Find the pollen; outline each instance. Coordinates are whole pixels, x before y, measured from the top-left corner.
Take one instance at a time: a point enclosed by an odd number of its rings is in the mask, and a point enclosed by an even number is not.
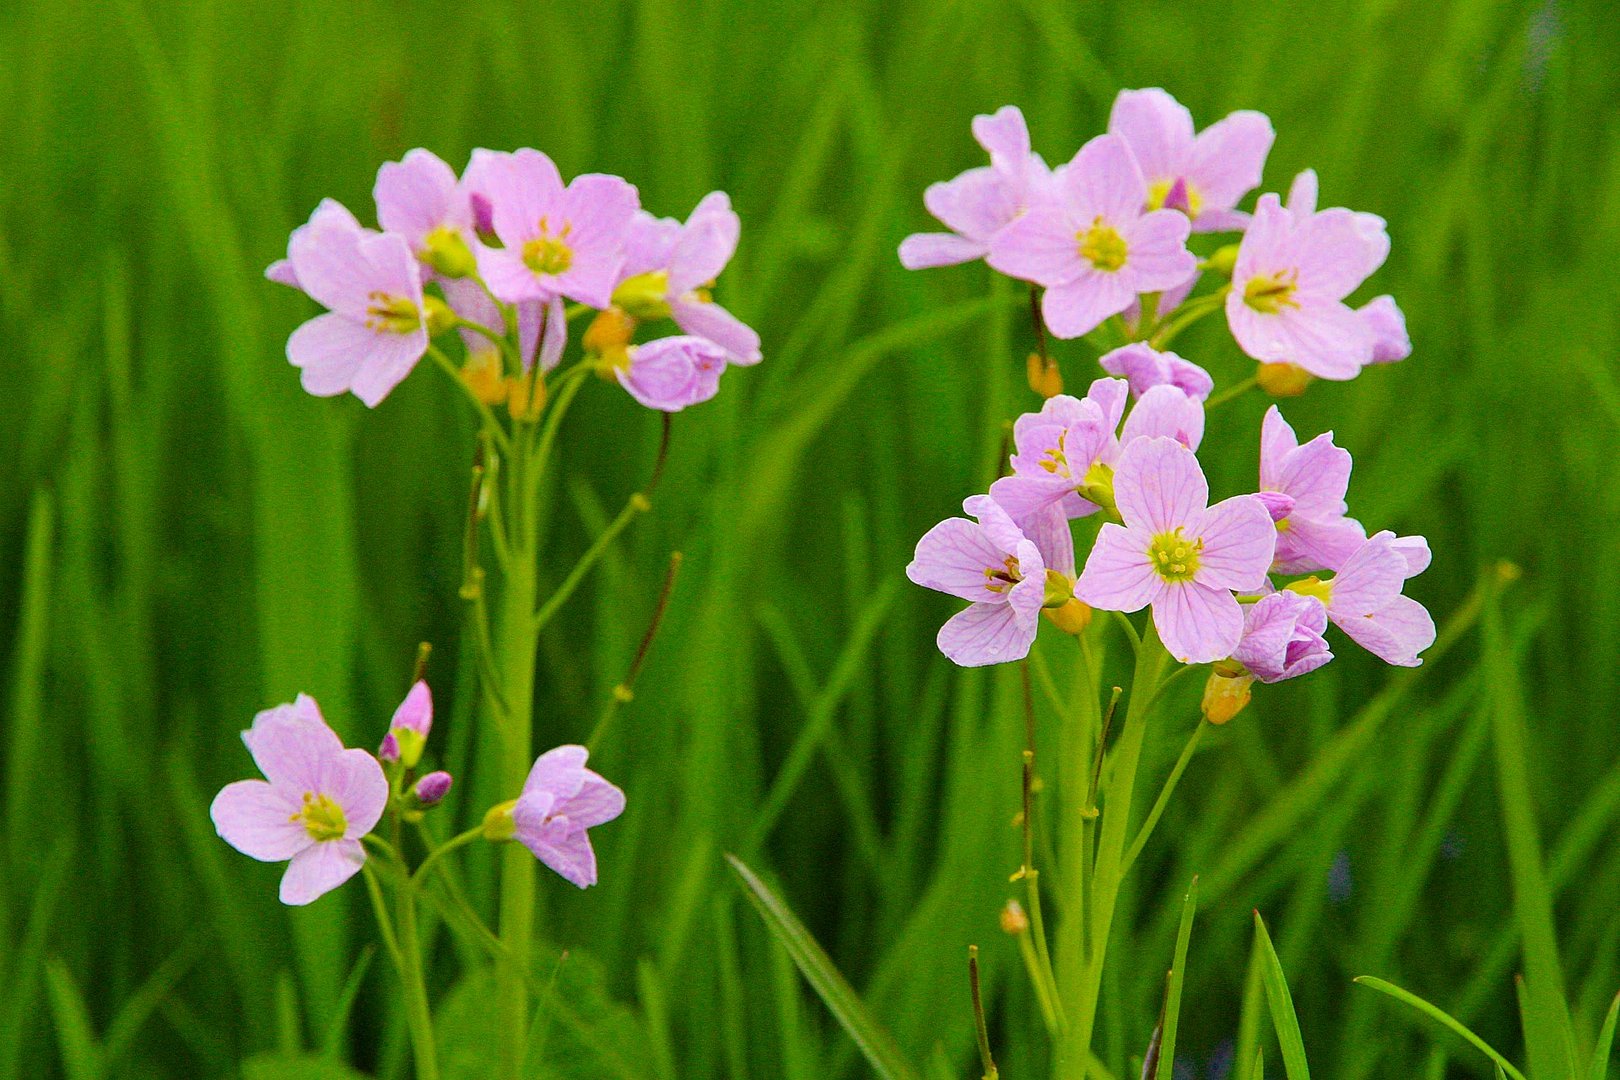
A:
[[[373,331],[406,334],[413,333],[422,327],[422,312],[414,302],[406,298],[393,296],[380,292],[372,292],[368,297],[365,326]]]
[[[1160,534],[1153,538],[1148,554],[1154,569],[1164,581],[1175,583],[1191,581],[1197,571],[1203,544],[1201,539],[1186,540],[1180,527],[1172,532]]]
[[[1017,559],[1009,555],[1001,565],[984,568],[985,588],[992,593],[1002,594],[1022,580]]]
[[[1145,210],[1149,212],[1166,208],[1167,199],[1174,186],[1174,181],[1170,179],[1161,179],[1152,182],[1149,186]],[[1171,209],[1184,209],[1188,217],[1196,218],[1200,212],[1203,200],[1200,192],[1192,184],[1184,184],[1186,199],[1185,207],[1175,206]]]
[[[1127,245],[1118,231],[1097,217],[1089,229],[1076,234],[1079,255],[1096,269],[1108,272],[1116,272],[1124,266],[1127,258]]]
[[[537,274],[555,275],[564,273],[572,266],[574,254],[567,241],[572,226],[565,225],[555,236],[550,230],[547,219],[542,218],[539,224],[539,236],[526,242],[522,250],[522,259],[527,267]]]
[[[1297,270],[1286,270],[1267,275],[1257,275],[1249,279],[1244,286],[1244,302],[1254,310],[1266,314],[1275,314],[1285,307],[1299,307],[1293,296],[1297,288]]]
[[[309,792],[304,792],[302,809],[288,819],[293,822],[301,822],[309,836],[316,841],[329,841],[343,838],[347,830],[346,818],[341,807],[326,795]]]

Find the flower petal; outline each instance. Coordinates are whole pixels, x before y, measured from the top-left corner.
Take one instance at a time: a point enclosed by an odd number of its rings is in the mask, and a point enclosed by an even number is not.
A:
[[[1022,623],[1010,603],[975,603],[946,622],[937,635],[937,646],[946,657],[961,666],[974,667],[1013,661],[1026,656],[1037,632],[1039,622]]]
[[[243,740],[259,769],[272,784],[298,792],[318,790],[325,761],[342,752],[344,748],[340,738],[325,722],[313,698],[301,693],[293,703],[280,705],[257,713],[250,729],[242,733]]]
[[[1405,596],[1397,596],[1381,609],[1370,615],[1335,619],[1335,624],[1360,645],[1386,662],[1396,666],[1415,667],[1421,664],[1420,654],[1434,643],[1436,636],[1435,624],[1427,609],[1417,601]]]
[[[261,861],[282,861],[290,858],[313,841],[298,818],[302,801],[288,790],[260,780],[245,780],[229,784],[218,793],[210,808],[210,815],[219,836],[241,853]]]
[[[708,339],[726,351],[729,362],[744,366],[758,363],[761,358],[759,334],[726,309],[710,301],[675,300],[671,305],[673,320],[686,333]]]
[[[566,815],[573,824],[582,827],[594,827],[613,820],[621,815],[626,805],[625,794],[621,789],[587,769],[585,780],[579,792],[570,799],[556,807],[555,812]]]
[[[1115,501],[1125,525],[1153,536],[1196,525],[1207,507],[1208,486],[1197,460],[1192,451],[1173,439],[1155,436],[1136,440],[1123,449],[1115,472],[1114,487]]]
[[[1245,495],[1226,499],[1209,508],[1197,529],[1202,543],[1195,581],[1213,588],[1250,592],[1262,588],[1273,559],[1277,531],[1264,504],[1257,497]]]
[[[988,244],[951,233],[918,233],[905,237],[898,250],[899,259],[904,269],[915,270],[957,265],[985,257],[989,250]]]
[[[1134,612],[1154,602],[1164,588],[1164,582],[1154,569],[1148,554],[1152,537],[1113,523],[1106,523],[1102,527],[1075,587],[1075,595],[1088,604],[1099,609]]]
[[[1369,615],[1384,608],[1399,594],[1406,579],[1407,561],[1401,552],[1394,547],[1394,533],[1384,531],[1370,538],[1348,559],[1332,581],[1329,615],[1338,620]]]
[[[1102,134],[1085,143],[1056,179],[1057,190],[1074,220],[1088,224],[1099,218],[1118,229],[1140,216],[1147,200],[1147,185],[1130,144],[1118,135]]]
[[[989,540],[982,526],[964,518],[950,518],[934,526],[918,542],[913,560],[906,569],[907,577],[916,584],[974,602],[1001,602],[1003,596],[988,587],[995,583],[986,572],[1001,569],[1008,555]]]
[[[588,759],[588,750],[583,746],[567,744],[549,750],[537,759],[526,779],[523,790],[525,794],[536,791],[550,792],[560,802],[573,798],[583,786],[586,774],[585,765]]]
[[[1202,198],[1201,217],[1204,209],[1212,211],[1229,210],[1247,193],[1259,185],[1266,159],[1276,136],[1269,118],[1258,112],[1245,110],[1232,113],[1203,131],[1194,139],[1187,172],[1190,182]]]
[[[1052,285],[1044,292],[1042,310],[1048,330],[1059,339],[1071,339],[1089,333],[1110,316],[1124,311],[1136,296],[1125,272],[1102,272],[1086,267],[1070,280]]]
[[[1163,89],[1122,90],[1115,98],[1108,123],[1108,132],[1124,138],[1139,163],[1142,173],[1149,181],[1172,180],[1183,174],[1194,146],[1194,122],[1189,110]]]
[[[305,905],[344,883],[361,869],[365,861],[365,853],[360,841],[353,839],[340,839],[312,844],[293,856],[281,880],[280,901],[291,906]]]
[[[1155,626],[1165,646],[1178,661],[1189,664],[1207,663],[1230,656],[1240,641],[1243,628],[1242,608],[1229,591],[1204,586],[1195,581],[1168,584],[1154,602],[1152,611]]]

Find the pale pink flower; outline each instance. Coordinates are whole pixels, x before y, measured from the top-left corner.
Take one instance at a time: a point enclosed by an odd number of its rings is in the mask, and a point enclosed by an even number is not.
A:
[[[1278,534],[1274,570],[1285,575],[1338,569],[1365,542],[1366,534],[1361,523],[1347,516],[1346,496],[1352,467],[1350,452],[1334,445],[1332,432],[1321,434],[1301,446],[1292,428],[1273,405],[1263,419],[1260,452],[1259,483],[1261,494],[1273,516]]]
[[[1266,595],[1245,608],[1243,635],[1231,658],[1262,682],[1272,683],[1300,676],[1322,666],[1333,658],[1324,636],[1328,621],[1326,608],[1318,598],[1285,590]]]
[[[1357,309],[1357,313],[1371,332],[1374,340],[1371,363],[1391,363],[1406,359],[1412,353],[1412,343],[1408,333],[1404,314],[1392,297],[1388,295],[1380,295]]]
[[[900,262],[909,270],[959,264],[987,256],[991,237],[1026,211],[1033,200],[1041,197],[1050,181],[1050,173],[1041,157],[1031,152],[1029,132],[1021,111],[1008,105],[993,114],[976,116],[972,123],[973,136],[990,155],[991,165],[968,170],[950,181],[934,183],[924,193],[924,203],[930,213],[952,231],[948,233],[921,233],[906,237],[899,249]]]
[[[1123,524],[1104,523],[1075,588],[1076,597],[1096,608],[1133,612],[1150,605],[1156,629],[1172,656],[1184,663],[1205,663],[1230,656],[1241,640],[1245,617],[1232,592],[1254,592],[1265,585],[1277,535],[1264,506],[1254,496],[1238,496],[1209,507],[1207,483],[1194,453],[1171,438],[1141,438],[1124,447],[1114,474],[1113,495]]]
[[[1192,114],[1163,89],[1124,90],[1116,97],[1109,120],[1109,132],[1126,139],[1148,184],[1145,209],[1171,208],[1183,211],[1192,220],[1195,233],[1242,229],[1248,217],[1234,209],[1243,196],[1259,185],[1265,162],[1275,136],[1268,117],[1252,110],[1235,112],[1195,135]]]
[[[1046,287],[1041,307],[1048,329],[1059,338],[1073,338],[1089,332],[1110,316],[1126,311],[1139,294],[1164,291],[1183,284],[1196,273],[1196,258],[1185,248],[1190,226],[1185,214],[1168,210],[1144,211],[1148,189],[1130,149],[1119,136],[1103,135],[1086,143],[1071,162],[1053,173],[1051,197],[1040,200],[991,239],[988,262],[996,270]]]
[[[403,237],[421,262],[448,278],[462,278],[477,270],[473,252],[477,243],[470,197],[451,167],[431,151],[420,148],[409,151],[400,162],[389,162],[380,167],[373,191],[380,226],[386,232]]]
[[[585,766],[589,755],[585,747],[565,744],[538,757],[511,812],[517,840],[526,846],[535,856],[569,882],[583,889],[597,882],[597,861],[587,830],[618,818],[626,806],[623,791]]]
[[[227,785],[216,797],[209,812],[220,836],[242,853],[264,862],[290,861],[280,885],[280,900],[289,905],[305,905],[346,881],[364,865],[365,852],[360,839],[374,828],[389,801],[389,785],[377,760],[364,750],[344,748],[338,736],[327,726],[313,698],[300,694],[295,702],[259,713],[242,737],[266,780],[245,780]]]
[[[289,238],[289,257],[274,261],[264,272],[268,280],[294,288],[301,288],[290,255],[294,243],[300,235],[312,230],[335,228],[349,231],[361,236],[376,235],[376,231],[362,226],[351,211],[335,200],[326,198],[319,203],[306,224],[295,229]]]
[[[412,685],[403,701],[396,709],[377,755],[382,761],[402,761],[406,768],[414,768],[420,759],[432,726],[433,704],[430,689],[425,681],[419,680]]]
[[[684,335],[658,339],[642,345],[630,345],[626,351],[628,365],[614,370],[618,381],[640,403],[654,409],[672,413],[714,397],[718,390],[720,378],[727,365],[728,353],[722,346],[706,338]]]
[[[1139,397],[1151,387],[1168,384],[1201,401],[1207,399],[1214,387],[1213,379],[1206,370],[1173,352],[1156,350],[1144,342],[1134,342],[1113,350],[1100,357],[1099,363],[1109,374],[1124,378],[1128,381],[1133,396]]]
[[[1435,641],[1436,631],[1431,615],[1419,602],[1402,594],[1404,582],[1427,566],[1428,547],[1421,537],[1399,538],[1387,530],[1368,539],[1345,563],[1335,576],[1324,581],[1313,577],[1288,584],[1287,589],[1321,600],[1331,621],[1365,649],[1394,666],[1419,667],[1421,654]]]

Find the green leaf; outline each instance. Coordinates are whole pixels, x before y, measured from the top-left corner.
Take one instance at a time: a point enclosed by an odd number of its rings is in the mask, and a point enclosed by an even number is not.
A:
[[[368,1080],[368,1076],[340,1062],[317,1056],[273,1054],[263,1054],[245,1061],[242,1066],[242,1080]]]
[[[876,1020],[824,951],[783,901],[738,858],[728,854],[726,859],[745,887],[748,896],[770,930],[882,1080],[916,1080],[918,1073],[902,1056],[891,1036]]]
[[[1185,895],[1172,966],[1170,971],[1164,1007],[1158,1064],[1156,1072],[1157,1080],[1171,1080],[1175,1055],[1180,1006],[1185,977],[1186,960],[1197,901],[1198,878],[1194,876]]]
[[[65,1070],[70,1080],[96,1080],[104,1074],[104,1053],[97,1040],[84,999],[69,969],[59,958],[51,958],[45,966],[46,986],[57,1033],[57,1039]]]
[[[1588,1071],[1588,1080],[1606,1080],[1618,1020],[1620,1020],[1620,994],[1616,995],[1609,1008],[1595,1045]]]
[[[1309,1073],[1303,1041],[1297,1017],[1281,964],[1260,915],[1256,912],[1254,918],[1257,937],[1261,943],[1263,960],[1262,977],[1271,1014],[1280,1045],[1288,1080],[1309,1080]]]
[[[1502,1055],[1462,1023],[1431,1003],[1384,980],[1369,976],[1360,976],[1354,980],[1357,984],[1369,987],[1404,1003],[1453,1031],[1488,1056],[1500,1069],[1504,1070],[1515,1080],[1525,1080],[1525,1076]]]
[[[338,1058],[342,1047],[343,1036],[359,992],[376,952],[375,945],[368,945],[362,951],[341,991],[336,1009],[331,1018],[322,1045],[322,1053],[329,1058]]]

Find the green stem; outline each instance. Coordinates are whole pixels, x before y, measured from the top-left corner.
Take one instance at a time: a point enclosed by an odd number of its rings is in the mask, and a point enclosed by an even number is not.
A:
[[[1154,349],[1164,349],[1183,331],[1203,318],[1224,306],[1228,286],[1214,293],[1199,297],[1186,303],[1179,308],[1174,316],[1152,334],[1149,343]]]
[[[481,824],[458,835],[441,845],[434,847],[413,873],[412,880],[419,883],[425,880],[427,872],[446,854],[481,838],[483,833],[483,828]]]
[[[1151,620],[1147,621],[1138,652],[1126,716],[1114,751],[1111,773],[1107,782],[1095,860],[1090,877],[1092,904],[1087,928],[1090,948],[1085,951],[1078,985],[1072,982],[1065,988],[1071,999],[1064,1011],[1070,1025],[1058,1066],[1063,1080],[1084,1080],[1087,1071],[1108,945],[1123,874],[1125,846],[1137,773],[1146,739],[1147,716],[1168,655],[1158,638]]]
[[[1127,874],[1142,851],[1165,810],[1173,793],[1198,746],[1209,724],[1200,719],[1171,772],[1155,803],[1123,859],[1120,873],[1121,879]]]
[[[650,510],[650,504],[644,495],[638,492],[632,495],[619,515],[597,538],[557,589],[534,616],[536,631],[544,627],[578,587],[586,575],[614,541],[639,514]]]
[[[403,962],[400,971],[406,1002],[406,1015],[411,1037],[418,1080],[438,1080],[439,1072],[430,1005],[427,996],[417,924],[417,906],[414,886],[407,884],[400,887],[398,905],[399,921],[398,931],[400,952]]]
[[[460,370],[450,358],[438,347],[430,345],[428,349],[428,355],[439,368],[458,385],[466,397],[479,413],[490,437],[504,454],[510,455],[512,451],[511,441],[488,405],[476,395],[461,374]]]
[[[1246,393],[1258,385],[1258,376],[1254,375],[1237,383],[1223,391],[1210,397],[1205,403],[1206,412],[1238,397]]]
[[[1086,927],[1091,866],[1089,840],[1092,813],[1088,798],[1095,739],[1101,724],[1100,669],[1091,656],[1090,638],[1097,635],[1096,622],[1090,632],[1080,634],[1073,715],[1063,725],[1060,749],[1061,816],[1059,820],[1058,885],[1064,898],[1056,939],[1055,974],[1059,997],[1058,1011],[1064,1015],[1066,1032],[1071,1031],[1074,1019],[1064,1002],[1073,999],[1083,981],[1088,948]],[[1066,1045],[1067,1035],[1058,1041],[1059,1048]]]

